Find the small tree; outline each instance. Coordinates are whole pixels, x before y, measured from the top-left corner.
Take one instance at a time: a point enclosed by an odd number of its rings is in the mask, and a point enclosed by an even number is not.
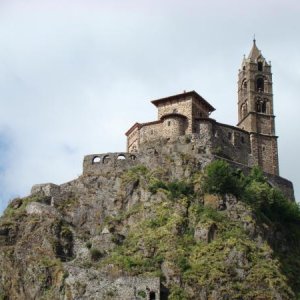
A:
[[[222,160],[217,160],[209,164],[205,169],[204,179],[202,183],[202,187],[204,192],[214,194],[220,194],[222,195],[228,193],[233,194],[238,196],[240,188],[240,183],[239,181],[240,177],[236,171],[235,173],[228,163]]]

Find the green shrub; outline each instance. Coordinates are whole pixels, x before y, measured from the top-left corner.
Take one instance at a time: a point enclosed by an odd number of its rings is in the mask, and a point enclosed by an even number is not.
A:
[[[194,192],[193,185],[184,181],[178,181],[168,182],[166,183],[160,180],[154,180],[149,186],[149,190],[151,193],[155,193],[160,189],[164,190],[168,192],[172,200],[180,198],[183,196],[189,196],[193,195]]]
[[[168,298],[170,300],[187,300],[188,298],[186,291],[181,287],[176,285],[173,285],[170,289],[170,294]]]
[[[138,165],[131,168],[126,172],[122,175],[122,179],[125,184],[131,183],[137,181],[142,177],[146,176],[149,172],[149,170],[143,165]]]
[[[238,196],[240,191],[239,173],[235,172],[228,163],[222,160],[216,160],[207,166],[204,171],[204,176],[202,184],[202,188],[205,193],[216,194],[223,195],[229,193]]]
[[[139,290],[137,293],[138,296],[142,298],[146,298],[146,292],[143,290]]]
[[[167,190],[167,186],[163,181],[159,180],[153,180],[153,182],[151,182],[148,188],[150,192],[154,194],[155,193],[160,189]]]
[[[263,171],[257,166],[253,168],[248,176],[246,176],[239,170],[234,170],[227,162],[220,160],[216,160],[207,166],[202,177],[202,188],[204,192],[212,194],[218,194],[222,195],[230,193],[238,197],[242,201],[246,202],[248,204],[258,212],[263,213],[269,220],[274,221],[288,223],[292,222],[300,223],[300,209],[299,204],[289,201],[278,189],[271,187],[263,173]]]
[[[91,260],[94,261],[98,261],[103,255],[103,254],[99,249],[95,248],[91,248],[90,250]]]

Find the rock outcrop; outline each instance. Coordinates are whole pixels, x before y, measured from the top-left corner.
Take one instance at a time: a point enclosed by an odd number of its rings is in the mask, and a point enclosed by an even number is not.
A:
[[[296,299],[299,292],[300,256],[298,233],[299,223],[290,223],[289,229],[254,211],[252,206],[232,195],[211,195],[202,190],[203,168],[215,158],[209,153],[190,155],[180,149],[180,144],[175,151],[152,159],[147,156],[132,165],[119,165],[102,173],[86,172],[77,179],[59,186],[51,184],[33,186],[31,196],[12,200],[0,221],[0,299],[141,299],[217,299]]]

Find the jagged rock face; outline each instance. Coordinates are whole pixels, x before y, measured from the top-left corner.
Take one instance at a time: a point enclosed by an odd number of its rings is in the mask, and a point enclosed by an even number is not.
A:
[[[100,176],[84,176],[60,186],[50,185],[34,186],[32,195],[26,198],[14,200],[9,206],[0,222],[0,299],[171,299],[297,299],[272,249],[279,249],[280,253],[288,253],[293,246],[287,241],[285,230],[277,230],[274,224],[260,221],[248,206],[229,195],[224,196],[204,195],[199,184],[201,177],[200,168],[208,163],[210,156],[196,159],[177,152],[165,157],[161,168],[157,165],[145,167],[138,165],[130,169],[116,171]]]

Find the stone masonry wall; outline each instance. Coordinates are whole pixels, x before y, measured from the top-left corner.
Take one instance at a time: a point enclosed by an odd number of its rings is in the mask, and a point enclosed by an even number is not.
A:
[[[136,152],[138,151],[139,143],[140,136],[139,129],[137,126],[129,135],[127,138],[127,151],[130,152]]]
[[[140,128],[139,133],[140,139],[140,143],[142,143],[157,139],[158,137],[162,135],[162,123],[160,122],[161,123],[147,124],[145,125]]]
[[[84,157],[83,166],[83,175],[99,175],[108,173],[113,171],[115,172],[124,170],[134,166],[138,163],[138,154],[127,153],[121,152],[123,153],[114,153],[96,154],[88,155]]]
[[[209,116],[208,111],[207,113],[207,108],[205,108],[203,104],[198,101],[193,101],[192,108],[193,106],[192,114],[194,119],[195,118],[208,118]]]
[[[268,135],[274,135],[275,131],[274,124],[274,117],[272,116],[261,114],[260,113],[257,117],[259,120],[259,122],[257,122],[257,132],[260,133]]]
[[[223,156],[242,164],[249,165],[249,162],[251,151],[250,137],[248,133],[235,127],[217,123],[214,127],[214,133],[213,138],[215,150],[215,153]]]
[[[173,115],[169,115],[171,116],[164,117],[162,125],[162,130],[161,134],[162,136],[167,138],[172,137],[176,137],[184,135],[188,127],[188,123],[186,118],[179,116]]]
[[[168,102],[162,103],[158,105],[158,119],[161,119],[162,116],[169,114],[176,113],[181,114],[187,117],[188,119],[188,127],[186,133],[191,135],[192,131],[192,99],[190,96],[189,98],[185,98],[174,100]]]
[[[127,276],[112,278],[109,274],[97,272],[97,270],[80,268],[69,265],[64,265],[69,274],[66,280],[66,287],[71,298],[69,299],[100,299],[107,300],[111,299],[118,300],[153,300],[151,299],[159,300],[161,299],[160,294],[161,294],[160,287],[160,278],[156,277],[149,277]],[[89,283],[85,285],[84,295],[80,294],[80,290],[78,286],[80,282],[84,282]]]

